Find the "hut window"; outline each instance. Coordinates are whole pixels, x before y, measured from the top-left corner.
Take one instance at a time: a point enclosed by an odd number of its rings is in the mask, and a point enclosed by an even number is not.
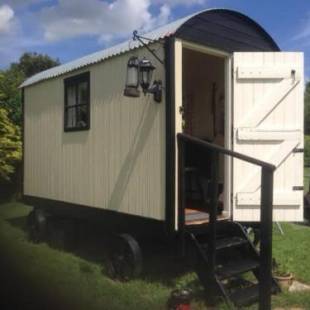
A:
[[[65,99],[64,116],[64,130],[69,131],[86,130],[90,128],[90,76],[89,71],[85,73],[81,74],[68,78],[64,80]]]

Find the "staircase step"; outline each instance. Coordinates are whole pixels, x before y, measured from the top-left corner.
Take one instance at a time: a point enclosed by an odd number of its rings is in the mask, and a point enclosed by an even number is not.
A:
[[[233,247],[240,246],[248,243],[249,242],[245,239],[240,237],[232,237],[230,238],[226,238],[220,239],[216,241],[216,250],[220,250]]]
[[[239,307],[244,306],[248,306],[258,301],[259,297],[259,284],[254,284],[250,286],[245,288],[241,288],[232,293],[229,297],[234,304]],[[271,294],[275,294],[279,292],[279,287],[275,284],[273,284],[271,290]]]
[[[248,244],[248,240],[245,239],[240,237],[231,237],[229,238],[221,238],[217,240],[216,241],[216,250],[221,250],[229,248],[236,247],[246,244]],[[201,240],[200,243],[202,248],[206,250],[208,249],[208,244],[204,239],[203,243]]]
[[[230,262],[224,265],[220,266],[217,267],[216,271],[217,277],[221,280],[225,279],[244,273],[255,269],[259,267],[259,262],[255,260],[251,259],[242,259],[244,260],[233,261],[235,262]]]
[[[247,306],[258,301],[259,295],[259,286],[260,285],[256,284],[245,288],[242,288],[237,290],[233,293],[230,296],[231,301],[237,306],[239,307],[243,306]]]

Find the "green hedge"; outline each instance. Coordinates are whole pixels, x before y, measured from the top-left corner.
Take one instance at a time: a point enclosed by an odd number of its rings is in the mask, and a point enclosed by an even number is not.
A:
[[[310,167],[310,135],[305,135],[304,140],[304,147],[305,151],[304,156],[304,166],[306,167]]]

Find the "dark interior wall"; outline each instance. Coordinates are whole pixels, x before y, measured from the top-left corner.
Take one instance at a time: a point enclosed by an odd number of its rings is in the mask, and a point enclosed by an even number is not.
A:
[[[191,18],[178,29],[175,36],[184,40],[204,45],[228,52],[241,51],[279,51],[279,48],[270,36],[264,29],[251,19],[240,13],[228,10],[209,10],[201,13]]]
[[[183,85],[183,106],[184,110],[183,119],[183,131],[188,134],[224,147],[225,115],[225,59],[185,48],[183,48],[183,62],[182,67]],[[188,150],[187,157],[188,160],[187,165],[196,165],[205,171],[210,171],[210,156],[191,146]],[[224,179],[224,157],[220,155],[219,168],[219,180],[223,185]]]
[[[222,104],[221,111],[224,107],[224,100],[223,102],[225,88],[224,79],[224,59],[184,48],[183,51],[183,104],[185,112],[185,130],[188,134],[211,141],[214,141],[216,133],[214,131],[215,113],[220,110],[218,105]]]

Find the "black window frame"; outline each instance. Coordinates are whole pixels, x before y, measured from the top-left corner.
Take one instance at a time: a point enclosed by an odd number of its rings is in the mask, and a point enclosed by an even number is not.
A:
[[[65,132],[80,131],[89,130],[90,128],[90,72],[85,72],[80,74],[73,76],[64,79],[64,130]],[[68,110],[71,109],[80,107],[82,106],[86,106],[86,126],[79,126],[75,125],[74,127],[68,126]],[[82,104],[78,104],[77,101],[74,106],[69,106],[68,103],[68,88],[73,86],[75,87],[76,101],[78,97],[78,85],[84,82],[88,83],[87,84],[87,102]]]

